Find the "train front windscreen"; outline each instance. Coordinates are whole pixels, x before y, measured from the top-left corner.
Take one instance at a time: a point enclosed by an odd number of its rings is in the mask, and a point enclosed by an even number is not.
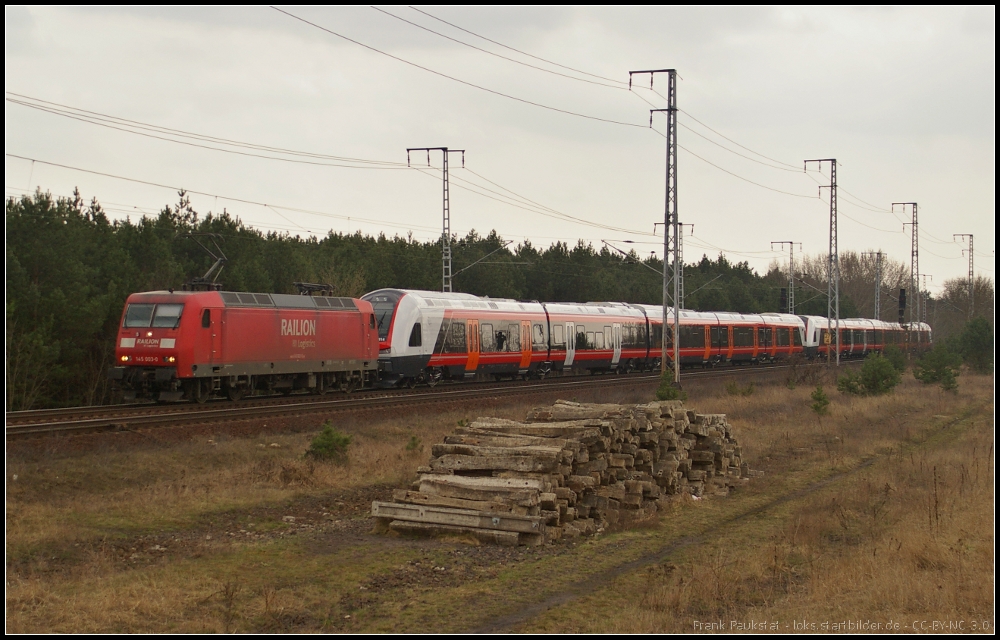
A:
[[[366,295],[361,298],[372,304],[377,324],[379,339],[382,343],[389,339],[389,331],[392,321],[392,315],[399,301],[405,294],[402,291],[381,290]]]

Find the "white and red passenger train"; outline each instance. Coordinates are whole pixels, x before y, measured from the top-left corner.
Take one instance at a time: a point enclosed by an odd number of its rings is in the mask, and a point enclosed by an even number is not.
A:
[[[321,296],[224,292],[153,292],[130,295],[122,319],[111,376],[122,387],[126,399],[198,400],[221,394],[235,400],[247,393],[304,390],[321,393],[334,389],[425,384],[487,378],[543,377],[550,374],[623,372],[659,369],[663,337],[662,306],[619,303],[542,303],[480,297],[468,294],[382,288],[358,299]],[[799,354],[809,359],[834,357],[837,341],[824,317],[772,313],[748,314],[681,310],[678,348],[682,367],[777,362]],[[863,319],[840,320],[840,354],[842,358],[861,357],[891,345],[922,351],[930,347],[931,331],[927,324],[903,325]],[[668,358],[674,354],[668,330]]]

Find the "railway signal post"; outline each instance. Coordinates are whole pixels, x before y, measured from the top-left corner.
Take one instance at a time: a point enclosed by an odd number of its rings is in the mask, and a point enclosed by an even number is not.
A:
[[[407,148],[408,167],[410,165],[410,151],[425,151],[427,155],[427,163],[430,167],[429,151],[442,151],[443,157],[443,221],[442,244],[442,292],[452,292],[452,263],[450,221],[449,163],[449,153],[462,153],[462,165],[464,169],[464,156],[465,150],[454,150],[447,147],[432,147],[430,148]]]
[[[672,303],[673,311],[673,328],[672,332],[673,352],[674,384],[680,387],[679,326],[680,292],[679,261],[679,225],[677,195],[677,73],[675,69],[629,71],[629,89],[631,90],[632,78],[633,74],[649,74],[651,89],[655,73],[666,73],[668,77],[668,108],[650,110],[650,128],[654,112],[665,112],[667,117],[666,146],[666,189],[664,223],[663,298],[663,329],[661,357],[661,372],[666,373],[667,347],[668,303]],[[673,292],[669,292],[671,280]],[[672,270],[667,266],[672,262]]]
[[[830,164],[830,185],[820,185],[819,190],[830,188],[829,254],[828,262],[828,331],[835,330],[836,358],[836,364],[839,368],[841,347],[839,308],[839,280],[840,276],[839,263],[838,240],[837,199],[836,159],[817,159],[804,161],[804,169],[807,169],[809,163],[813,162],[822,167],[822,163],[826,162]],[[828,362],[830,361],[828,351]]]

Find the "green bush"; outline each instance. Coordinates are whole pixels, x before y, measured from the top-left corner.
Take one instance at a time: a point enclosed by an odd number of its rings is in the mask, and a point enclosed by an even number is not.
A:
[[[924,354],[916,363],[913,370],[914,377],[925,384],[933,384],[938,383],[946,390],[957,390],[957,383],[955,379],[959,374],[962,358],[959,354],[954,353],[944,345],[938,344],[930,351]]]
[[[323,423],[323,429],[312,441],[305,455],[321,460],[327,460],[342,461],[346,460],[347,449],[351,442],[351,437],[335,429],[329,419]]]
[[[422,451],[423,447],[420,439],[416,435],[412,435],[409,440],[405,447],[405,451],[411,452]]]
[[[660,385],[656,392],[656,396],[657,400],[664,401],[679,400],[686,401],[688,397],[686,393],[674,385],[673,379],[674,375],[672,370],[668,370],[661,375]]]
[[[895,345],[887,345],[884,350],[883,354],[886,359],[892,364],[895,369],[901,373],[905,371],[906,365],[906,356],[903,350]]]
[[[810,396],[813,402],[810,406],[813,411],[819,416],[823,416],[828,415],[829,411],[828,407],[830,402],[821,385],[817,385],[816,389],[812,392]]]
[[[748,383],[746,387],[742,387],[734,380],[727,383],[726,388],[728,394],[736,396],[748,396],[752,395],[755,389],[755,385],[752,381]]]
[[[868,355],[859,373],[851,371],[838,378],[837,387],[840,392],[856,395],[879,395],[891,392],[902,380],[901,374],[888,359],[876,353]]]
[[[985,318],[977,317],[967,323],[960,334],[956,336],[952,344],[953,350],[959,354],[966,365],[975,372],[984,374],[992,372],[994,361],[994,343],[993,328]]]

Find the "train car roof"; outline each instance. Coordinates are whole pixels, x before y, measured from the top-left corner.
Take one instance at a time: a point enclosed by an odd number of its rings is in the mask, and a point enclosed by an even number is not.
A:
[[[472,294],[456,292],[440,292],[420,290],[394,289],[383,289],[365,294],[364,299],[382,292],[391,292],[408,296],[415,300],[419,306],[425,307],[493,310],[508,311],[542,312],[542,305],[537,302],[527,302],[508,299],[481,297]]]
[[[357,311],[357,305],[354,299],[346,297],[311,296],[291,294],[277,294],[223,291],[177,291],[164,290],[131,294],[127,300],[139,301],[148,299],[150,303],[162,303],[187,298],[204,299],[216,304],[220,302],[226,307],[258,308],[309,309],[342,310]]]

